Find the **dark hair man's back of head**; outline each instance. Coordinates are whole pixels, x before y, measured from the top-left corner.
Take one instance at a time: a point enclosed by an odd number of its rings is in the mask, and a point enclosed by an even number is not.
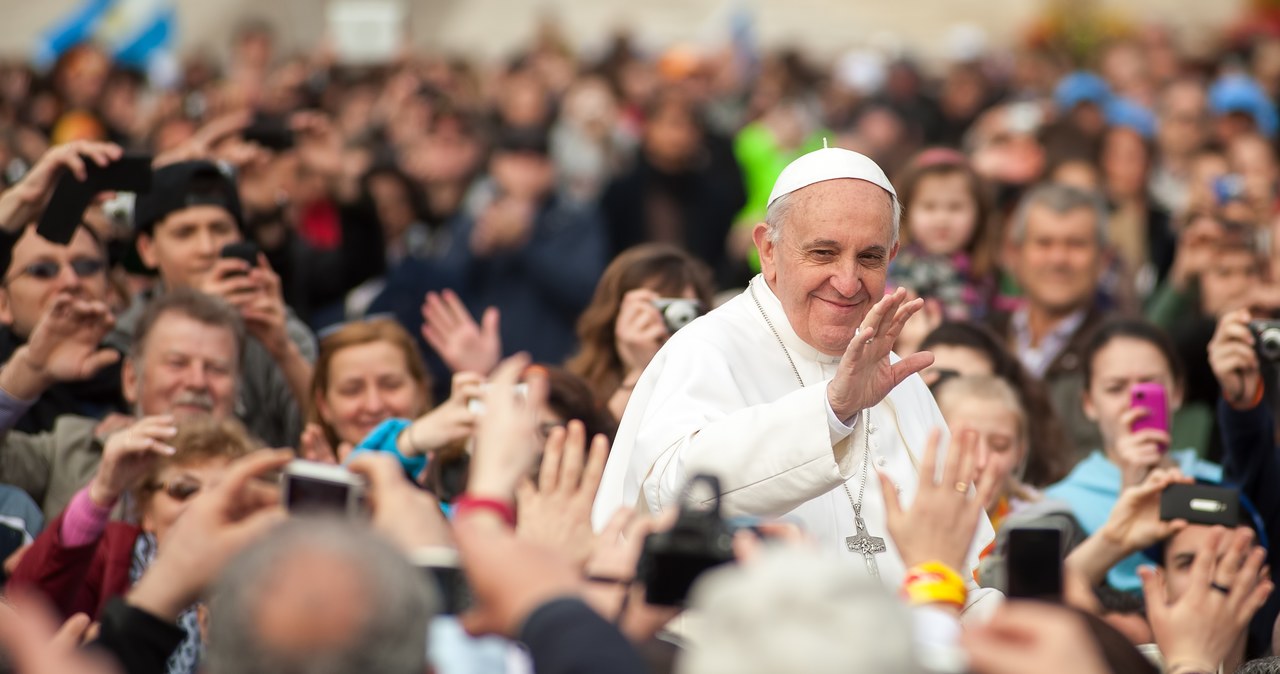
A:
[[[211,594],[207,671],[211,674],[422,674],[427,671],[427,629],[437,609],[437,597],[425,578],[399,551],[372,532],[340,519],[294,518],[240,555],[226,570]]]

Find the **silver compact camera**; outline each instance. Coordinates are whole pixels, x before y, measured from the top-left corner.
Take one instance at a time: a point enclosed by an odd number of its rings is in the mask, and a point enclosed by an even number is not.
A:
[[[1256,351],[1262,360],[1273,363],[1280,362],[1280,320],[1256,320],[1250,322],[1249,326],[1255,338]]]
[[[685,298],[660,298],[653,301],[654,305],[662,315],[667,329],[670,333],[674,333],[706,312],[699,301]]]

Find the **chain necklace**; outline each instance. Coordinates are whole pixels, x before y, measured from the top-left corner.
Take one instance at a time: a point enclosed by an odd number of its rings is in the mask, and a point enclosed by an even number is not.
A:
[[[858,495],[856,502],[846,481],[842,485],[855,515],[856,535],[846,537],[846,545],[849,550],[863,555],[869,574],[875,578],[879,578],[879,571],[874,555],[886,551],[884,539],[870,535],[861,514],[861,508],[864,498],[866,485],[870,468],[870,408],[862,410],[861,421],[864,431],[864,444],[862,472]],[[758,299],[753,280],[749,285],[750,294],[759,312],[777,341],[792,370],[799,385],[803,388],[805,385],[796,365],[779,333]]]

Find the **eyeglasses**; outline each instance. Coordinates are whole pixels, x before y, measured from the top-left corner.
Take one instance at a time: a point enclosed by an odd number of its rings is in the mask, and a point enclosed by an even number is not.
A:
[[[171,498],[179,502],[184,502],[196,495],[202,490],[203,486],[200,482],[186,479],[182,479],[164,483],[152,483],[147,486],[148,489],[154,491],[163,491]]]
[[[6,282],[11,282],[23,276],[30,276],[35,279],[45,281],[55,279],[61,274],[63,265],[60,261],[46,260],[30,264],[20,269],[18,273]],[[106,269],[106,261],[95,258],[81,258],[70,261],[70,266],[73,272],[77,277],[82,279],[98,275]]]

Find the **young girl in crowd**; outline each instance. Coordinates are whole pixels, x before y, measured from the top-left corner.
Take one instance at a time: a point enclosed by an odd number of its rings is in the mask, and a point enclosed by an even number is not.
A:
[[[1082,526],[1090,535],[1104,524],[1123,488],[1140,484],[1149,472],[1158,467],[1178,466],[1184,474],[1200,480],[1220,482],[1223,476],[1222,467],[1198,458],[1194,450],[1171,448],[1169,433],[1160,430],[1135,428],[1135,423],[1144,416],[1141,411],[1130,404],[1133,387],[1140,383],[1159,383],[1167,393],[1168,417],[1179,408],[1183,393],[1183,371],[1169,338],[1157,327],[1142,320],[1117,319],[1104,324],[1091,337],[1084,351],[1084,413],[1097,423],[1103,439],[1103,446],[1080,462],[1065,479],[1045,490],[1046,497],[1067,502]],[[1136,571],[1145,558],[1133,555],[1116,565],[1107,576],[1110,584],[1119,590],[1136,591],[1142,586]]]
[[[933,389],[935,397],[953,438],[959,437],[963,433],[970,432],[978,434],[979,465],[996,465],[1001,484],[985,507],[994,528],[998,530],[1008,515],[1040,499],[1040,494],[1023,482],[1028,456],[1028,427],[1026,414],[1016,392],[1008,383],[994,375],[965,375],[946,379]]]
[[[958,376],[993,375],[1004,381],[1017,393],[1019,406],[1027,414],[1026,438],[1028,453],[1021,479],[1030,485],[1043,486],[1056,482],[1064,476],[1071,467],[1069,462],[1071,450],[1066,433],[1052,406],[1042,383],[1027,374],[1021,364],[989,329],[980,324],[969,322],[944,322],[923,339],[920,348],[934,354],[934,364],[920,374],[937,395],[944,380]]]
[[[980,319],[987,313],[995,287],[993,269],[995,246],[992,233],[990,200],[983,182],[960,152],[936,147],[921,153],[910,164],[904,177],[899,182],[899,196],[904,207],[904,221],[900,232],[901,248],[890,269],[890,284],[907,288],[922,297],[935,299],[940,302],[945,318],[953,320]]]

